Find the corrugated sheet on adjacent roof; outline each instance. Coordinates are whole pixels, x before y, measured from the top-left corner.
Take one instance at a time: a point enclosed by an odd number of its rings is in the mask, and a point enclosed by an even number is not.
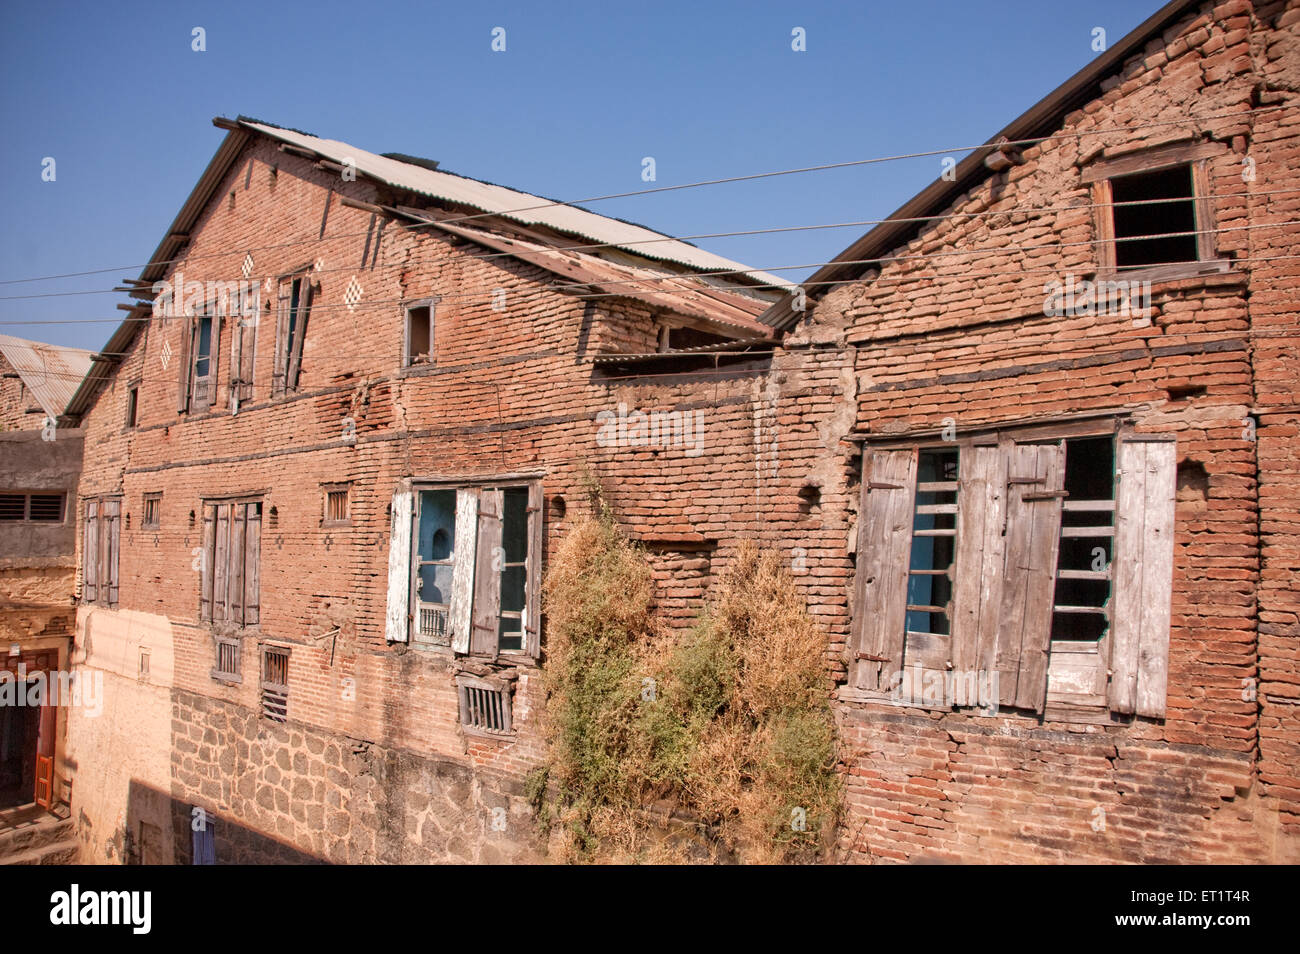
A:
[[[62,415],[91,365],[91,352],[0,334],[0,352],[15,370],[47,415],[56,418]]]
[[[643,227],[624,222],[566,204],[558,204],[538,196],[374,154],[339,141],[321,138],[245,119],[240,124],[272,138],[316,153],[336,163],[352,162],[357,171],[394,186],[442,200],[462,204],[526,224],[546,226],[560,232],[623,248],[643,257],[673,262],[709,271],[734,271],[766,285],[782,289],[793,287],[790,281],[760,271],[748,270],[746,266]]]

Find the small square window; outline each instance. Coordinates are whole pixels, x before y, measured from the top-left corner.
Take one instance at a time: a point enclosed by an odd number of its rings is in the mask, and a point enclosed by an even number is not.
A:
[[[457,679],[460,707],[461,725],[469,735],[506,736],[513,733],[511,694],[507,685],[462,674]]]
[[[325,508],[323,524],[327,526],[347,525],[350,521],[350,489],[348,485],[327,485],[325,489]]]
[[[238,639],[218,636],[214,638],[215,650],[215,665],[211,673],[212,677],[219,681],[236,683],[242,681],[240,669],[241,653],[241,645]]]
[[[141,524],[141,529],[160,529],[161,503],[161,493],[148,493],[143,496],[143,514]]]

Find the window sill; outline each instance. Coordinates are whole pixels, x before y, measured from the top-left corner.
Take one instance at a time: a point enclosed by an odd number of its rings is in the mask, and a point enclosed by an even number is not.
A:
[[[418,376],[432,374],[442,370],[435,364],[422,364],[405,365],[398,371],[398,377]]]
[[[213,669],[210,673],[211,678],[217,682],[228,685],[242,685],[242,676],[221,673]]]
[[[1246,281],[1245,271],[1234,268],[1234,263],[1227,259],[1211,260],[1170,264],[1157,266],[1099,271],[1094,279],[1099,282],[1131,281],[1148,282],[1165,287],[1174,282],[1186,282],[1189,288],[1217,284],[1230,285]]]

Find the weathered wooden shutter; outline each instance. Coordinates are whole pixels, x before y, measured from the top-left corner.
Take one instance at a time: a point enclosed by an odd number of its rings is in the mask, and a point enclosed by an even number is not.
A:
[[[213,620],[214,584],[213,563],[215,532],[216,506],[206,504],[203,508],[203,525],[202,548],[199,560],[200,572],[200,616],[203,621]]]
[[[1111,622],[1112,648],[1109,700],[1111,710],[1159,719],[1165,715],[1171,609],[1176,479],[1176,444],[1171,441],[1120,441],[1118,449],[1119,478],[1117,496],[1113,607]]]
[[[230,620],[229,607],[229,549],[230,527],[230,504],[223,503],[216,506],[215,538],[213,556],[213,578],[212,617],[214,621],[226,621]]]
[[[502,530],[504,506],[504,493],[498,489],[484,489],[480,493],[475,579],[470,648],[471,653],[493,654],[497,652],[500,622],[500,588],[504,557],[502,546]]]
[[[470,648],[470,635],[477,547],[479,492],[471,488],[457,489],[457,504],[453,561],[453,582],[448,614],[448,625],[451,635],[451,645],[455,652],[468,653]]]
[[[222,406],[221,392],[218,385],[219,363],[221,336],[224,324],[224,305],[219,305],[213,310],[209,351],[209,363],[206,388],[207,402],[210,406]]]
[[[906,612],[906,595],[918,453],[915,449],[897,450],[867,450],[864,455],[863,501],[859,521],[855,614],[850,663],[854,687],[871,690],[889,689],[895,672],[901,666]]]
[[[1004,561],[1004,528],[1006,489],[1006,459],[1002,449],[995,445],[975,445],[963,450],[959,485],[956,541],[952,665],[959,674],[992,674],[995,666]]]
[[[231,505],[228,569],[228,618],[231,622],[243,625],[245,540],[246,522],[246,513],[249,505],[245,503],[236,503]]]
[[[307,326],[308,314],[312,296],[312,285],[308,276],[304,275],[299,281],[298,304],[293,336],[290,342],[290,350],[287,373],[286,388],[295,391],[298,387],[301,359]]]
[[[277,287],[277,318],[275,356],[272,379],[272,395],[282,394],[285,389],[285,377],[288,360],[288,337],[292,289],[293,285],[292,281],[280,281]]]
[[[99,504],[97,500],[87,500],[86,505],[86,519],[83,536],[83,599],[88,602],[98,601],[98,584],[99,548],[98,544],[99,524]]]
[[[179,413],[185,413],[189,408],[191,375],[192,371],[191,362],[191,347],[193,332],[193,319],[188,317],[177,317],[175,320],[180,329],[179,344],[175,358],[178,363],[178,388],[177,409]]]
[[[535,659],[540,654],[540,596],[543,566],[544,528],[544,498],[541,482],[534,482],[528,486],[528,549],[526,573],[526,584],[527,590],[524,619],[524,647],[526,654]]]
[[[114,606],[118,603],[121,508],[121,499],[110,499],[103,502],[103,541],[101,545],[104,553],[104,564],[100,579],[106,591],[104,595],[109,606]]]
[[[245,535],[245,569],[243,594],[244,608],[244,625],[257,625],[260,621],[260,539],[262,503],[250,503],[247,508]]]
[[[409,490],[400,489],[393,494],[391,508],[390,546],[388,560],[388,575],[387,608],[385,620],[385,638],[390,642],[408,642],[411,616],[412,558],[414,516],[413,511],[413,493]]]
[[[995,667],[998,676],[1000,704],[1041,712],[1044,708],[1064,475],[1064,444],[1058,442],[1047,444],[1012,444],[1008,449],[1008,480],[1004,567],[1000,617]]]
[[[250,295],[248,299],[241,299],[241,307],[236,326],[232,326],[232,334],[239,342],[239,363],[231,369],[232,373],[238,380],[238,396],[241,402],[251,401],[253,397],[253,386],[255,367],[256,341],[260,315],[256,310],[258,298]],[[251,298],[252,305],[245,304]],[[251,309],[253,314],[246,314]]]

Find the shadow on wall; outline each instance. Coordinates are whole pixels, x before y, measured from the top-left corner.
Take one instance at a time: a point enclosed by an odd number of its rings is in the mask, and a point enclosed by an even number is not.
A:
[[[116,831],[110,840],[117,842],[113,854],[126,864],[145,865],[237,864],[328,864],[324,859],[308,854],[267,834],[247,827],[232,817],[198,808],[134,779],[130,783],[125,830]]]

